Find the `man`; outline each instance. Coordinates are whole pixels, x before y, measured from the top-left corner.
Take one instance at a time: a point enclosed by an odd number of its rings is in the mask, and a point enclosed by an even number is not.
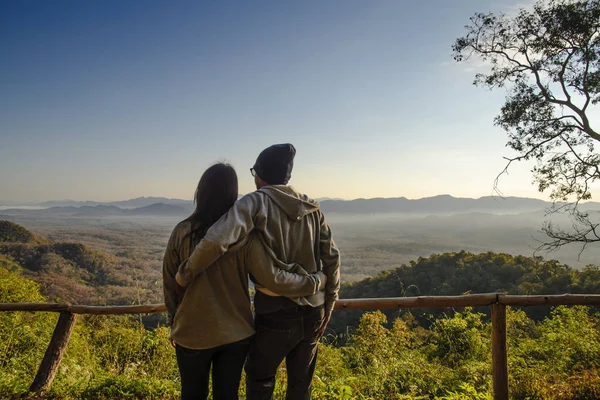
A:
[[[244,239],[253,229],[257,231],[266,248],[272,253],[272,258],[283,261],[280,266],[300,264],[309,274],[322,270],[328,278],[324,291],[308,297],[296,298],[284,298],[258,286],[254,301],[256,314],[255,321],[256,334],[252,339],[246,367],[248,399],[272,399],[276,372],[285,357],[288,377],[287,399],[310,399],[312,380],[316,364],[319,340],[329,321],[340,288],[340,256],[318,204],[287,185],[290,179],[296,150],[290,143],[270,146],[260,153],[251,172],[255,179],[257,191],[242,197],[231,210],[209,229],[204,238],[197,246],[187,262],[181,265],[176,277],[179,284],[185,286],[227,251],[230,246]]]

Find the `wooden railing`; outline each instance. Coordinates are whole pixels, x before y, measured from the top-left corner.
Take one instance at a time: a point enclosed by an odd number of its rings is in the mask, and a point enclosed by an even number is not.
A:
[[[446,308],[474,306],[490,306],[492,321],[492,369],[494,400],[508,400],[509,393],[506,336],[506,306],[547,306],[570,305],[600,305],[600,295],[575,294],[522,296],[492,293],[457,296],[431,296],[392,298],[346,299],[338,300],[334,310],[369,310],[419,308]],[[60,316],[48,347],[30,389],[32,393],[41,394],[48,390],[54,378],[73,329],[77,314],[113,315],[124,314],[148,314],[165,312],[165,306],[161,304],[130,306],[95,306],[39,303],[0,303],[0,311],[59,312]]]

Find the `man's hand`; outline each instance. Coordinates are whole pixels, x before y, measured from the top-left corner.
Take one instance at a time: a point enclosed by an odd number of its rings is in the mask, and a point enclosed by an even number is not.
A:
[[[182,274],[178,271],[175,276],[176,283],[180,286],[182,287],[186,287],[188,284],[188,283],[184,278]]]
[[[326,275],[321,271],[319,271],[314,274],[317,278],[319,282],[319,286],[317,289],[317,291],[323,291],[325,288],[327,281],[327,275]]]
[[[322,337],[324,333],[331,318],[331,310],[326,310],[325,313],[323,321],[317,332],[318,337]]]
[[[176,348],[176,344],[172,338],[169,338],[169,341],[173,348]]]

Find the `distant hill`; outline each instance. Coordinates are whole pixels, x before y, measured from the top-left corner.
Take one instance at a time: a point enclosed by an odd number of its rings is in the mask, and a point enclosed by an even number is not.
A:
[[[136,287],[135,277],[131,277],[131,272],[136,270],[140,273],[139,268],[114,256],[93,250],[80,243],[64,242],[52,242],[46,239],[40,238],[20,225],[8,221],[0,220],[0,260],[16,264],[22,268],[25,275],[41,284],[41,290],[45,297],[52,301],[56,300],[87,304],[109,303],[116,304],[127,304],[145,291]]]
[[[478,212],[501,212],[514,213],[536,211],[549,207],[551,203],[537,199],[513,197],[504,198],[489,196],[477,199],[465,198],[458,198],[448,195],[437,196],[413,200],[404,197],[396,198],[385,198],[357,199],[348,201],[338,200],[327,200],[320,202],[323,212],[336,213],[361,214],[390,213],[446,214],[451,213]]]
[[[53,207],[82,207],[87,206],[91,207],[100,206],[115,206],[120,208],[129,209],[144,207],[152,205],[152,204],[161,203],[173,205],[188,206],[193,202],[190,200],[177,199],[160,197],[140,197],[133,199],[107,202],[85,201],[62,200],[56,201],[48,201],[36,204],[37,206],[50,208]],[[13,201],[12,204],[6,204],[12,206],[16,205]]]
[[[144,207],[136,208],[132,210],[127,210],[127,215],[138,215],[161,216],[182,216],[189,215],[190,213],[189,207],[185,207],[181,205],[176,205],[161,203],[156,203]]]
[[[188,207],[194,203],[190,200],[176,199],[172,198],[156,197],[142,197],[123,201],[116,201],[107,204],[116,206],[122,208],[137,208],[150,206],[154,204],[160,203],[170,205]]]
[[[7,243],[31,243],[36,242],[36,236],[23,227],[10,221],[0,220],[0,242]]]
[[[531,211],[545,208],[550,204],[539,199],[517,198],[507,198],[483,197],[479,199],[461,198],[456,198],[449,195],[438,196],[413,200],[402,197],[398,198],[384,198],[358,199],[349,201],[329,200],[321,202],[321,207],[324,212],[353,213],[353,214],[368,213],[445,213],[475,211],[492,211],[501,210],[522,211],[526,210]]]
[[[113,205],[77,206],[58,206],[41,209],[24,209],[16,208],[12,209],[0,210],[0,215],[13,216],[46,217],[97,217],[120,216],[176,216],[183,217],[189,215],[193,210],[193,204],[177,205],[162,203],[154,203],[147,206],[130,209],[117,207]]]
[[[124,214],[124,210],[116,206],[96,205],[96,206],[69,207],[68,209],[74,212],[76,216],[99,216],[116,215],[120,215]]]
[[[106,204],[93,201],[84,201],[62,200],[56,200],[54,201],[49,201],[38,203],[32,204],[41,207],[51,208],[60,207],[72,207],[93,206],[99,205],[101,204]]]

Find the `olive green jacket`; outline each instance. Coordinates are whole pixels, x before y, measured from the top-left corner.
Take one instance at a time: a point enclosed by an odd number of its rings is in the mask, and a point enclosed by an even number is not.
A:
[[[273,259],[281,260],[280,268],[289,270],[300,265],[309,273],[315,273],[322,270],[327,277],[326,290],[309,296],[295,297],[279,292],[298,304],[316,307],[324,304],[327,310],[331,310],[337,300],[340,286],[340,254],[332,238],[331,232],[318,203],[295,191],[291,186],[273,185],[264,187],[243,197],[235,203],[233,207],[210,228],[196,247],[188,261],[180,266],[176,279],[183,286],[192,282],[217,260],[238,244],[243,242],[254,229]]]

